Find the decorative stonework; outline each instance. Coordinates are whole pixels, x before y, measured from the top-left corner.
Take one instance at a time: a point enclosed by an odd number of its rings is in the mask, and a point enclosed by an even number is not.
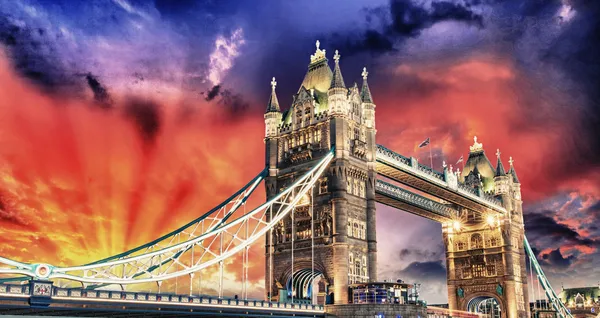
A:
[[[471,147],[470,145],[470,152],[478,152],[483,151],[483,144],[477,142],[477,136],[474,136],[474,143]]]

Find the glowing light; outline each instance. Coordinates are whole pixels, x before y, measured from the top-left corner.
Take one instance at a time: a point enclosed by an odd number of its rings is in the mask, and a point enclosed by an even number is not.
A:
[[[489,226],[494,226],[496,222],[495,217],[491,215],[490,214],[487,218],[487,222]]]
[[[461,223],[458,221],[454,221],[453,224],[453,229],[456,231],[460,231],[461,227]]]

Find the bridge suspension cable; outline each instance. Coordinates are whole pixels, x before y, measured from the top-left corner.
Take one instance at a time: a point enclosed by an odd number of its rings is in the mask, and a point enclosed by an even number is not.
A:
[[[293,184],[265,203],[235,219],[231,220],[233,213],[241,206],[245,204],[247,199],[259,183],[264,179],[265,171],[222,204],[199,218],[172,232],[158,239],[126,252],[101,260],[80,266],[58,267],[47,264],[32,264],[14,261],[0,256],[0,274],[24,275],[38,279],[65,279],[79,282],[83,284],[120,285],[156,282],[160,288],[160,283],[165,280],[191,274],[212,265],[222,263],[226,259],[241,251],[271,230],[274,226],[293,210],[300,200],[314,185],[333,158],[333,149]],[[205,223],[209,226],[204,233],[198,232],[198,228],[204,229]],[[245,236],[241,234],[247,226],[249,232]]]
[[[552,288],[539,263],[537,260],[536,256],[533,252],[526,236],[524,239],[524,244],[526,253],[529,258],[531,275],[536,275],[538,284],[538,295],[535,300],[534,310],[540,310],[544,309],[543,306],[546,306],[546,310],[551,309],[547,307],[549,302],[552,307],[557,313],[560,318],[573,318],[573,317],[569,310],[560,299]],[[547,302],[538,304],[539,293],[539,288],[541,285],[546,301]],[[532,283],[531,289],[533,289],[535,297],[535,289]]]

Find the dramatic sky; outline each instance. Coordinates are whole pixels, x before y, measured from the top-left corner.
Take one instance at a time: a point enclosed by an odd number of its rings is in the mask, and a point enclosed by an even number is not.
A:
[[[188,221],[234,192],[264,167],[263,114],[269,95],[271,77],[276,76],[279,100],[285,110],[301,82],[317,39],[330,57],[337,48],[346,83],[359,82],[362,66],[368,67],[370,86],[377,109],[378,142],[405,155],[428,159],[428,152],[415,146],[427,137],[431,137],[435,166],[439,169],[442,159],[452,163],[466,153],[476,134],[492,160],[498,147],[506,164],[511,155],[522,183],[527,234],[555,288],[596,285],[600,275],[600,13],[598,0],[525,0],[233,1],[102,0],[80,1],[0,1],[0,255],[16,259],[66,265],[87,262],[136,246]],[[439,224],[378,205],[379,277],[423,282],[423,297],[433,303],[446,302],[445,265]],[[264,260],[261,243],[251,250],[253,295],[262,296]],[[238,263],[232,261],[227,270],[227,291],[240,293]],[[215,283],[214,271],[207,271],[204,287]]]

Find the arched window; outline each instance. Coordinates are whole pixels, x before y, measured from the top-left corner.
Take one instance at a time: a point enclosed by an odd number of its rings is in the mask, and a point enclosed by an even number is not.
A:
[[[361,270],[361,265],[360,260],[358,257],[355,259],[354,266],[354,272],[356,276],[360,276]]]
[[[584,298],[581,294],[577,294],[575,298],[575,303],[578,308],[584,307],[584,302],[585,302]]]
[[[478,249],[483,248],[483,240],[481,235],[477,233],[476,233],[471,236],[471,249]]]
[[[359,196],[364,198],[365,196],[365,182],[360,182]]]
[[[358,179],[354,179],[354,186],[353,191],[352,193],[357,196],[359,195],[359,181]]]
[[[358,238],[360,237],[359,230],[359,226],[357,222],[354,222],[353,227],[354,231],[353,229],[353,236]]]
[[[352,236],[352,222],[349,218],[347,226],[347,235]]]
[[[311,112],[310,108],[307,108],[305,111],[304,125],[308,126],[309,124],[310,126],[311,118]]]
[[[351,177],[347,177],[347,192],[351,194],[352,192],[352,179]]]
[[[368,276],[367,271],[367,261],[366,256],[363,255],[362,258],[362,275],[365,279],[366,282],[366,277]]]
[[[303,117],[302,110],[298,110],[296,114],[296,123],[299,127],[300,126],[302,125],[302,121]]]

